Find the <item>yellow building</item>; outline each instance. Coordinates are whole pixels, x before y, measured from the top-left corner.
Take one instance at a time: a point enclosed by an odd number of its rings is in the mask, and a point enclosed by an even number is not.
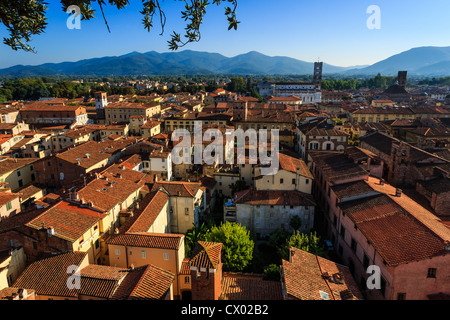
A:
[[[176,275],[173,284],[173,288],[175,299],[179,298],[180,294],[179,274],[185,254],[184,235],[179,234],[157,233],[126,233],[113,236],[107,243],[110,256],[110,266],[120,268],[140,267],[147,265],[154,265]]]
[[[398,107],[397,106],[393,107],[361,107],[349,113],[349,117],[351,122],[355,122],[362,123],[369,122],[369,123],[400,119],[405,120],[416,119],[416,115],[414,111],[410,107],[402,106]]]
[[[36,177],[35,164],[40,159],[36,158],[32,159],[28,158],[0,158],[0,183],[7,183],[7,187],[10,188],[13,192],[20,188],[36,181],[37,175]]]
[[[55,248],[60,251],[64,251],[76,252],[74,251],[87,252],[89,263],[100,263],[101,254],[100,243],[100,238],[104,235],[103,219],[107,216],[91,208],[81,207],[66,201],[61,201],[48,209],[25,225],[27,227],[38,231],[39,236],[45,251],[55,251]]]
[[[111,124],[114,122],[129,122],[132,116],[142,115],[148,118],[152,117],[161,113],[161,105],[158,103],[135,103],[121,102],[119,103],[111,103],[107,105],[104,109],[105,113],[106,124]]]

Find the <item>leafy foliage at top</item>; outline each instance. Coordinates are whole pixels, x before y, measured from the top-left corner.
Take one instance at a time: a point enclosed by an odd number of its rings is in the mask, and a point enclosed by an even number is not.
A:
[[[47,3],[42,0],[8,0],[0,2],[0,21],[7,29],[9,36],[3,39],[4,44],[11,47],[14,51],[21,50],[29,52],[37,52],[29,44],[33,35],[39,35],[45,31],[47,24],[46,18]],[[209,4],[208,0],[182,0],[185,4],[184,10],[181,11],[182,17],[186,22],[185,32],[182,38],[181,34],[174,31],[168,44],[171,50],[175,50],[189,43],[200,41],[201,37],[200,27],[206,14],[206,11]],[[82,20],[89,20],[95,18],[96,10],[92,8],[92,4],[96,4],[100,9],[108,31],[110,31],[108,23],[104,13],[104,6],[115,6],[118,10],[122,10],[129,4],[129,0],[89,0],[61,0],[62,8],[66,13],[70,6],[75,5],[79,7],[82,16]],[[164,30],[167,18],[161,4],[164,0],[142,0],[143,9],[139,12],[143,15],[142,23],[149,32],[154,28],[154,20],[155,16],[159,18],[159,23],[162,29],[161,34],[164,34]],[[224,3],[229,4],[225,8],[225,14],[229,25],[228,30],[232,29],[236,30],[239,22],[236,17],[237,0],[213,0],[212,3],[218,6]]]

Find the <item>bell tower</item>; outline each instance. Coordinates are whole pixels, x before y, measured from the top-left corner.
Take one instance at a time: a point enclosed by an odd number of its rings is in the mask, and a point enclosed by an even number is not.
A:
[[[314,65],[314,73],[313,82],[316,90],[321,90],[322,76],[323,66],[323,62],[315,62]]]

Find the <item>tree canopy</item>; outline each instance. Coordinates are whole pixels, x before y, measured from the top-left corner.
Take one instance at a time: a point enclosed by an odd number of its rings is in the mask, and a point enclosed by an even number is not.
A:
[[[212,227],[210,231],[206,235],[206,241],[222,243],[223,244],[222,253],[222,259],[224,270],[228,271],[237,272],[244,270],[250,263],[253,257],[254,242],[250,236],[250,232],[243,226],[236,223],[227,222],[225,223],[221,223],[221,225]]]
[[[14,51],[21,50],[29,52],[37,52],[28,44],[31,40],[32,36],[41,34],[45,31],[47,24],[46,10],[48,9],[47,4],[44,0],[26,0],[20,1],[8,0],[0,2],[0,21],[7,29],[9,36],[3,39],[4,44],[11,47]],[[174,50],[184,46],[189,43],[200,41],[201,37],[200,27],[206,14],[206,11],[209,4],[208,0],[185,0],[184,10],[181,11],[181,17],[186,23],[186,27],[183,36],[174,30],[171,39],[168,43],[169,49]],[[125,9],[129,3],[129,0],[88,0],[60,0],[63,11],[67,12],[68,8],[74,5],[78,6],[83,20],[89,20],[95,18],[96,12],[99,8],[109,32],[109,25],[104,13],[104,7],[109,5],[115,7],[119,10]],[[163,35],[167,18],[163,8],[163,4],[164,0],[142,0],[142,9],[140,12],[143,16],[142,23],[149,33],[154,27],[154,19],[156,18],[161,28],[161,35]],[[213,0],[212,3],[218,6],[225,4],[225,15],[229,25],[228,30],[232,29],[236,30],[239,22],[236,17],[237,0]],[[96,5],[97,9],[93,9],[92,5]]]

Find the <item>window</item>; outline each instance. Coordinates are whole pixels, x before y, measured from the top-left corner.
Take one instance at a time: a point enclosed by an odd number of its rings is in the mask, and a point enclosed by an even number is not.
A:
[[[115,255],[120,255],[121,254],[120,249],[115,249]]]
[[[297,179],[292,179],[292,184],[294,184],[295,186],[296,180]]]
[[[354,253],[356,253],[357,247],[357,243],[352,237],[351,242],[351,248]]]
[[[345,238],[345,227],[341,225],[340,234],[342,238]]]
[[[306,184],[309,184],[309,179],[306,179]]]
[[[143,249],[141,252],[141,258],[145,259],[146,257],[146,253]]]
[[[37,250],[37,242],[33,241],[32,243],[34,251],[35,250]]]
[[[165,260],[169,260],[169,254],[167,253],[163,253],[163,259]]]
[[[20,177],[21,176],[21,172],[19,171],[17,171],[17,176]]]
[[[280,184],[283,184],[284,183],[284,179],[280,179]]]
[[[427,278],[436,278],[436,270],[438,269],[434,268],[429,268],[428,271]]]
[[[398,293],[397,296],[397,300],[406,300],[406,293]]]
[[[184,283],[187,284],[191,283],[190,282],[190,277],[188,276],[187,275],[184,279]]]
[[[95,242],[95,248],[98,249],[99,247],[99,240],[98,238]]]
[[[12,209],[11,201],[10,203],[9,201],[6,205],[6,210],[8,211]]]

